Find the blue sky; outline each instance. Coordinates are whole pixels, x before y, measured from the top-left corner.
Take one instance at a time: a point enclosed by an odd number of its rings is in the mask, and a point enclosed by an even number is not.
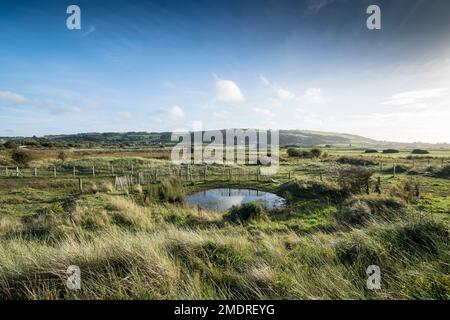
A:
[[[0,6],[0,136],[33,135],[102,131],[163,131],[191,128],[193,121],[201,121],[205,130],[232,127],[260,127],[333,131],[359,134],[376,139],[404,141],[450,142],[450,18],[450,2],[445,0],[417,1],[397,0],[385,1],[327,0],[305,1],[80,1],[2,1]],[[382,30],[367,30],[366,25],[366,9],[372,3],[381,7]],[[81,7],[81,30],[67,30],[66,25],[66,9],[71,3]]]

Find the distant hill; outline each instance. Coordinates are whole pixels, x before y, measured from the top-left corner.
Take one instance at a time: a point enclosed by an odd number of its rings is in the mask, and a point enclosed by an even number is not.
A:
[[[31,145],[29,146],[37,145],[48,147],[54,146],[69,147],[117,146],[128,147],[140,147],[162,145],[170,146],[176,143],[171,141],[171,132],[127,132],[123,133],[111,132],[99,133],[93,132],[91,133],[84,133],[60,135],[49,135],[41,137],[0,137],[0,142],[5,142],[9,140],[13,140],[21,144]],[[450,149],[450,144],[404,143],[384,141],[380,141],[352,134],[303,130],[280,130],[280,146],[321,146],[328,145],[338,147],[377,148],[395,147],[398,148],[418,148],[441,149]]]

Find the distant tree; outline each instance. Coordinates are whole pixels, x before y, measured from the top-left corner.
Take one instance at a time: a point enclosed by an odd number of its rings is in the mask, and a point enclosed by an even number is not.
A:
[[[8,140],[8,141],[4,143],[4,147],[8,149],[13,149],[17,148],[17,144],[13,141],[12,140]]]
[[[311,157],[316,158],[320,157],[322,153],[322,150],[321,150],[317,148],[314,148],[309,151],[309,152],[311,156]]]
[[[426,150],[420,149],[415,149],[410,153],[415,154],[429,154],[430,152]]]
[[[29,162],[33,160],[33,154],[29,151],[19,149],[15,149],[11,155],[12,160],[18,164],[19,165],[28,165]]]
[[[297,148],[288,148],[287,151],[288,156],[291,157],[305,158],[309,158],[311,157],[311,153],[305,150],[301,150]]]
[[[383,150],[384,155],[385,154],[388,154],[399,153],[399,150],[395,149],[387,149]]]
[[[367,149],[366,148],[365,153],[377,153],[379,152],[375,149]]]

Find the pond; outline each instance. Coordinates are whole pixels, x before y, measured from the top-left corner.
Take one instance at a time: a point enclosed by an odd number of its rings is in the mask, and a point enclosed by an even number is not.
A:
[[[212,189],[195,193],[187,197],[187,201],[188,205],[196,205],[205,210],[216,211],[222,211],[230,209],[234,205],[239,205],[251,202],[259,201],[265,204],[268,209],[281,208],[286,205],[286,200],[272,193],[249,189],[223,188],[216,189]]]

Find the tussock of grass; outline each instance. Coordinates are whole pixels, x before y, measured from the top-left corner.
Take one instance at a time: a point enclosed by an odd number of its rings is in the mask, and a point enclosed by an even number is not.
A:
[[[336,213],[336,218],[338,222],[348,226],[352,226],[357,227],[366,225],[372,222],[389,222],[403,218],[407,218],[412,210],[402,199],[388,196],[370,195],[360,195],[356,196],[353,196],[344,202]]]

